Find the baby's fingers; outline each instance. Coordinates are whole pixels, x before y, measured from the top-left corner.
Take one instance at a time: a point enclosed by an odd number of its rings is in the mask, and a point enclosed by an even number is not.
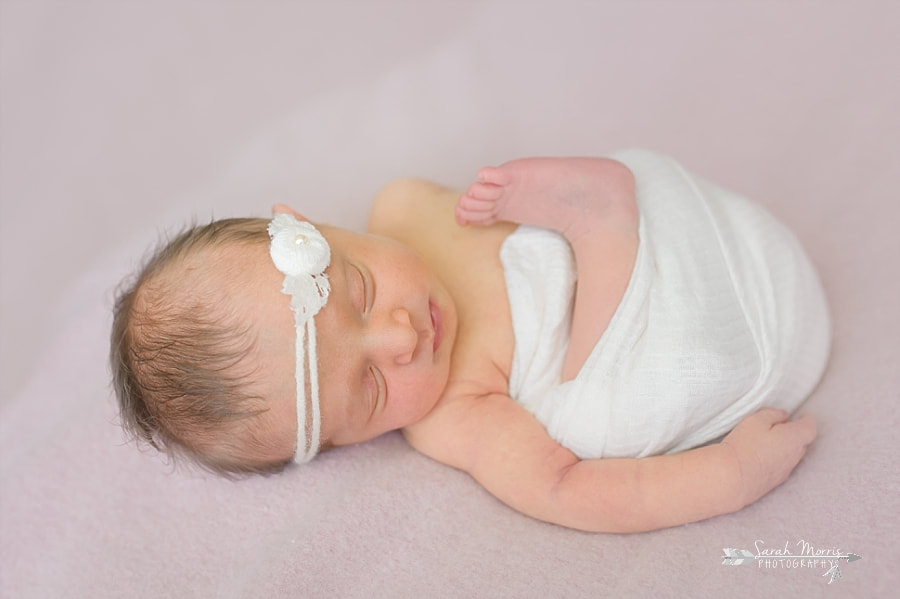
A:
[[[789,430],[790,434],[805,445],[810,443],[817,437],[817,429],[814,417],[810,414],[804,414],[793,421],[785,422],[782,426]]]
[[[762,408],[756,412],[753,416],[761,422],[769,425],[771,427],[786,422],[789,417],[789,413],[783,409],[769,408]]]

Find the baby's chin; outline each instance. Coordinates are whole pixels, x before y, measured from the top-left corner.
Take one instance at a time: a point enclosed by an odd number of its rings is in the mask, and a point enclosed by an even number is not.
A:
[[[367,442],[388,433],[401,430],[419,423],[427,417],[439,402],[440,395],[433,397],[423,394],[414,404],[405,406],[402,412],[396,413],[388,420],[381,422],[381,426],[375,427],[365,432],[359,432],[343,431],[336,434],[330,434],[323,446],[329,448],[350,446]]]
[[[407,427],[415,425],[428,417],[428,416],[440,402],[443,392],[444,386],[426,389],[422,389],[419,393],[414,393],[414,398],[401,408],[396,411],[385,424],[383,432],[389,432],[395,430],[401,430]]]
[[[416,403],[413,410],[410,410],[409,416],[404,424],[398,428],[403,428],[417,424],[429,416],[443,398],[448,376],[445,374],[441,378],[443,383],[439,388],[431,389],[421,394]]]

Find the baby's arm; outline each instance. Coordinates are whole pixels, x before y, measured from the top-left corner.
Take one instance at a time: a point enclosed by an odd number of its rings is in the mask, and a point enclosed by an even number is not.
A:
[[[742,509],[784,481],[805,453],[805,448],[816,435],[814,422],[808,415],[790,423],[782,410],[764,409],[744,419],[722,442],[678,454],[639,459],[582,460],[552,440],[534,418],[505,395],[492,395],[444,407],[448,411],[432,429],[407,429],[406,435],[413,446],[438,460],[468,472],[500,500],[531,517],[577,529],[602,532],[639,532],[683,524]]]
[[[630,279],[638,247],[638,216],[633,175],[626,166],[614,160],[603,158],[539,158],[518,160],[500,166],[480,169],[477,180],[459,200],[456,207],[456,219],[459,224],[489,225],[499,220],[543,227],[558,231],[569,241],[575,255],[578,279],[570,341],[563,368],[563,381],[575,376],[607,327]]]

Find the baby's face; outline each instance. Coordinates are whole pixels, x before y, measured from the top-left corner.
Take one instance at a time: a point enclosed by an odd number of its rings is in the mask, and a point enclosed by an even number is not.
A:
[[[327,303],[316,316],[318,364],[323,439],[335,446],[355,444],[420,421],[438,401],[447,382],[457,323],[456,310],[449,293],[418,254],[396,241],[325,226],[318,227],[331,246],[331,263],[326,271],[332,289]],[[291,457],[296,439],[295,327],[289,297],[281,292],[283,277],[273,265],[267,248],[240,249],[243,255],[230,261],[248,262],[241,270],[242,291],[234,294],[238,281],[233,281],[231,297],[235,297],[237,308],[253,324],[257,336],[258,368],[254,377],[270,411],[262,417],[278,444]]]

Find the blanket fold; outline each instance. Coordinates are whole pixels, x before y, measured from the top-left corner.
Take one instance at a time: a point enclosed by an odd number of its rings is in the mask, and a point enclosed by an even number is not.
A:
[[[793,234],[759,205],[693,175],[671,159],[642,150],[630,150],[612,155],[634,171],[640,218],[640,246],[631,279],[614,317],[575,379],[561,383],[562,365],[568,341],[575,284],[574,258],[563,237],[545,230],[522,226],[506,240],[501,250],[516,339],[509,393],[540,420],[552,437],[582,458],[639,457],[676,452],[698,446],[724,435],[746,416],[762,407],[779,407],[793,412],[811,392],[823,373],[830,347],[830,324],[824,293],[811,263]]]

